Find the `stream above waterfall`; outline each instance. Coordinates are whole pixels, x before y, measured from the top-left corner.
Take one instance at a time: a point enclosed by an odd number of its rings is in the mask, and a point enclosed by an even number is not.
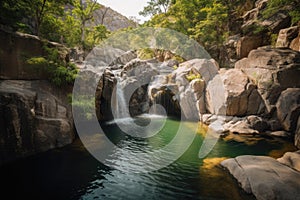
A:
[[[24,198],[55,199],[252,199],[252,196],[247,195],[239,188],[237,183],[222,169],[217,164],[225,158],[248,154],[255,155],[268,155],[279,156],[287,149],[288,143],[283,140],[262,138],[257,136],[243,139],[239,136],[230,136],[220,139],[206,159],[199,159],[198,154],[206,131],[201,126],[195,139],[191,146],[178,160],[166,167],[149,173],[127,173],[107,167],[99,162],[91,155],[86,150],[78,138],[73,144],[63,148],[54,150],[3,166],[0,171],[2,190],[4,196]],[[101,124],[106,136],[119,147],[132,151],[145,151],[161,148],[170,142],[175,135],[180,122],[172,119],[167,119],[163,129],[156,135],[146,139],[133,137],[123,133],[115,123]],[[134,162],[131,156],[115,151],[116,155],[112,161],[124,164]],[[142,118],[133,118],[136,123],[143,123]],[[154,120],[162,120],[158,117]],[[187,130],[186,135],[191,134]],[[143,119],[147,118],[147,114]]]

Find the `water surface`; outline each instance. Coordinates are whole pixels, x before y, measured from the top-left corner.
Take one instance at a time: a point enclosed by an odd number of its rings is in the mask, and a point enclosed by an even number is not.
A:
[[[253,197],[244,193],[238,186],[235,180],[229,176],[227,172],[220,168],[218,164],[221,160],[228,158],[246,154],[257,155],[265,155],[274,154],[278,156],[282,154],[281,149],[289,147],[287,142],[281,140],[269,138],[251,137],[231,136],[224,138],[220,138],[213,150],[206,159],[198,159],[198,153],[204,136],[202,128],[190,147],[177,161],[162,169],[149,173],[127,173],[104,166],[86,151],[78,138],[72,145],[59,149],[53,150],[6,165],[0,168],[1,187],[2,197],[7,195],[12,199],[16,198],[23,199],[27,198],[36,199],[253,199]],[[134,138],[125,134],[113,123],[102,125],[107,136],[119,147],[134,151],[148,151],[160,148],[170,142],[176,133],[180,122],[170,119],[168,119],[166,124],[159,134],[147,139]],[[130,156],[120,154],[118,158],[118,162],[128,164]],[[187,134],[192,134],[187,131]]]

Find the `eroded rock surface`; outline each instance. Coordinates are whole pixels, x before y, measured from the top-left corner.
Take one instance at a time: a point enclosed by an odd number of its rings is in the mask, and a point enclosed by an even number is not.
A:
[[[2,128],[0,130],[0,164],[33,154],[69,144],[73,141],[74,137],[73,121],[71,114],[71,110],[68,106],[66,100],[66,95],[57,89],[53,88],[47,81],[14,81],[8,80],[6,81],[0,81],[0,123]]]
[[[241,60],[236,63],[235,68],[237,69],[241,69],[256,86],[258,91],[262,98],[267,109],[267,113],[270,113],[275,110],[275,105],[282,91],[286,90],[288,88],[300,87],[300,73],[299,69],[300,63],[300,52],[294,51],[290,49],[283,48],[277,49],[259,48],[259,49],[251,51],[248,57]]]

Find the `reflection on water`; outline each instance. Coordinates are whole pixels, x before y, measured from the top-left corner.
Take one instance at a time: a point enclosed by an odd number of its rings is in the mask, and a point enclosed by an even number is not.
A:
[[[149,173],[126,173],[106,167],[100,163],[89,154],[78,139],[74,144],[61,149],[54,150],[7,165],[0,168],[1,186],[2,196],[9,195],[11,200],[15,198],[50,199],[252,199],[253,197],[245,194],[238,187],[237,183],[224,170],[220,168],[219,163],[226,158],[247,154],[258,155],[265,155],[276,152],[276,156],[283,153],[279,149],[289,150],[289,146],[285,141],[281,140],[258,138],[247,139],[243,140],[240,136],[230,136],[226,138],[220,138],[213,150],[206,159],[198,159],[198,153],[205,134],[202,133],[197,135],[192,145],[180,159],[165,168]],[[169,143],[174,136],[179,125],[177,121],[168,119],[166,124],[159,134],[147,139],[136,138],[122,133],[118,127],[112,123],[103,126],[106,134],[114,143],[120,147],[130,149],[134,151],[138,150],[143,151],[158,149]],[[129,162],[126,155],[119,155],[118,162]],[[200,131],[206,130],[201,128]]]

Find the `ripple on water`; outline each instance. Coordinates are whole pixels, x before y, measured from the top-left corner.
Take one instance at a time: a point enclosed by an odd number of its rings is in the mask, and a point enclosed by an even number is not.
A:
[[[1,185],[3,186],[2,191],[5,192],[12,188],[19,188],[18,194],[22,198],[35,196],[42,197],[48,197],[52,199],[129,199],[141,199],[145,200],[150,199],[252,199],[253,197],[243,193],[234,179],[218,165],[223,159],[245,154],[263,155],[283,153],[281,150],[289,150],[290,145],[286,141],[268,140],[264,138],[248,138],[229,136],[225,138],[220,138],[218,142],[206,159],[198,159],[198,153],[205,134],[198,134],[193,143],[184,155],[180,157],[177,161],[162,169],[148,173],[127,173],[104,166],[92,157],[78,141],[71,145],[62,149],[48,152],[5,166],[0,169]],[[121,150],[116,150],[111,158],[111,162],[115,162],[117,165],[129,168],[142,167],[146,164],[150,166],[153,164],[145,157],[141,161],[132,157],[133,153],[138,152],[151,152],[164,146],[173,139],[180,122],[168,119],[166,124],[161,132],[153,137],[145,139],[135,138],[122,133],[114,123],[104,125],[107,135],[119,146]],[[189,126],[194,127],[193,123],[186,126]],[[201,132],[206,130],[200,127]],[[123,134],[122,138],[119,134]],[[11,195],[16,193],[8,193]]]

